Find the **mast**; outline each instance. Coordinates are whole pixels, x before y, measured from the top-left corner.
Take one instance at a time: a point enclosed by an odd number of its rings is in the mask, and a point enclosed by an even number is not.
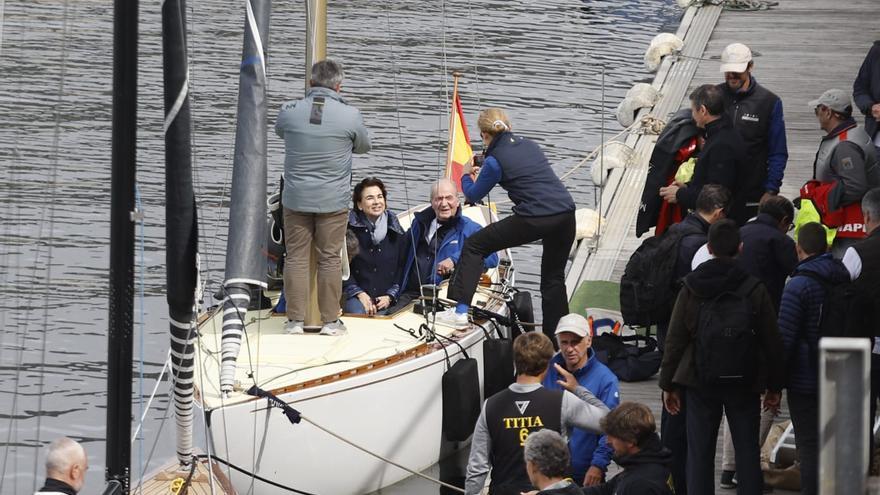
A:
[[[307,0],[307,27],[306,44],[305,77],[305,91],[307,92],[309,88],[309,82],[311,78],[311,69],[314,64],[326,58],[327,11],[327,5],[326,0]]]
[[[165,0],[162,5],[163,66],[165,120],[166,224],[166,261],[167,299],[169,315],[174,410],[177,429],[176,448],[178,460],[183,467],[192,463],[193,444],[192,440],[194,376],[195,308],[195,294],[197,275],[198,226],[192,177],[192,159],[186,25],[186,0]]]
[[[107,493],[128,493],[130,484],[132,371],[133,341],[133,300],[134,226],[138,213],[135,208],[137,105],[138,21],[138,0],[114,0],[114,61],[112,127],[112,145],[109,294],[107,429],[105,478],[108,483]]]
[[[233,389],[236,361],[240,349],[247,309],[249,305],[251,288],[266,288],[263,252],[266,248],[267,137],[266,70],[265,48],[267,48],[271,0],[248,0],[240,76],[232,186],[230,202],[230,215],[225,272],[221,353],[222,357],[220,384],[222,393],[229,394]]]

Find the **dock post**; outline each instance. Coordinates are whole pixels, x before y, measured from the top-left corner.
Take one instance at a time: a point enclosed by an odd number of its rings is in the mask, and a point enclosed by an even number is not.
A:
[[[857,494],[865,493],[866,476],[868,471],[868,398],[870,394],[870,367],[871,349],[869,340],[861,338],[821,338],[819,345],[819,403],[820,447],[819,465],[820,494],[827,495],[844,493]]]

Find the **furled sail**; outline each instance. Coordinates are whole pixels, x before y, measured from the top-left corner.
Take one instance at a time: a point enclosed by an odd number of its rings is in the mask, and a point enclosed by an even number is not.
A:
[[[266,287],[263,254],[267,237],[265,200],[267,185],[267,140],[266,67],[265,50],[267,46],[271,5],[270,0],[247,0],[245,32],[240,73],[236,133],[224,286],[222,343],[220,389],[225,395],[233,390],[236,361],[241,345],[251,288]]]
[[[192,463],[193,390],[195,325],[195,293],[197,277],[198,223],[192,177],[192,160],[188,68],[186,33],[185,0],[166,0],[162,5],[164,100],[165,116],[166,220],[166,236],[167,298],[169,313],[173,395],[173,400],[177,431],[177,458],[183,466]]]

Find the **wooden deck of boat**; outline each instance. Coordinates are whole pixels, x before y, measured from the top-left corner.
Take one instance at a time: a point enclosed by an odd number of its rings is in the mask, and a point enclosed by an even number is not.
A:
[[[653,83],[664,95],[650,113],[664,119],[673,111],[688,106],[687,96],[693,88],[706,83],[717,83],[723,80],[718,68],[720,51],[729,43],[740,42],[747,44],[754,53],[754,75],[759,82],[781,97],[784,107],[789,156],[781,193],[790,198],[796,197],[800,186],[811,177],[814,154],[822,133],[807,102],[831,87],[850,91],[859,67],[872,42],[878,37],[876,18],[876,0],[854,0],[843,2],[824,0],[779,0],[778,5],[769,10],[755,11],[722,11],[717,7],[690,8],[685,14],[677,34],[685,40],[683,55],[700,59],[681,58],[665,61]],[[657,137],[640,136],[627,143],[636,145],[636,163],[624,171],[614,171],[602,195],[611,200],[600,208],[607,220],[607,226],[597,243],[580,245],[572,264],[566,284],[571,294],[585,280],[620,280],[626,261],[642,240],[635,237],[635,218],[647,170],[647,161]],[[642,382],[621,384],[621,399],[645,403],[653,409],[659,424],[660,412],[659,388],[655,379]],[[715,464],[720,471],[720,441]],[[718,493],[734,493],[719,489]],[[797,493],[777,490],[776,493]]]
[[[165,495],[183,493],[180,489],[188,474],[178,471],[178,465],[176,459],[145,479],[142,485],[134,488],[131,493],[138,495]],[[235,491],[221,470],[214,464],[213,484],[209,476],[209,468],[206,463],[201,461],[196,464],[196,470],[191,479],[186,494],[191,495],[235,495]]]

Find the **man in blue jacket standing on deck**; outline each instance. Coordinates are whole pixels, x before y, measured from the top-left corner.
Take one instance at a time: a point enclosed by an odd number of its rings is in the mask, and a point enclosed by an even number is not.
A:
[[[579,384],[590,391],[610,409],[614,409],[620,402],[618,380],[614,373],[596,358],[591,348],[591,336],[587,320],[579,314],[571,313],[560,319],[555,330],[559,351],[552,359],[542,383],[548,389],[563,389],[557,382],[562,378],[554,366],[558,364],[574,375]],[[594,486],[603,482],[605,472],[613,454],[613,450],[606,440],[605,436],[577,428],[573,428],[569,437],[569,448],[571,452],[571,472],[573,480],[586,486]]]
[[[739,134],[746,145],[746,163],[749,167],[745,183],[746,219],[755,216],[760,202],[778,193],[781,186],[788,157],[782,101],[779,97],[758,83],[751,73],[754,66],[750,49],[742,43],[733,43],[724,48],[721,54],[721,63],[720,70],[724,75],[725,82],[718,85],[723,91],[725,98],[725,109],[734,128]]]

